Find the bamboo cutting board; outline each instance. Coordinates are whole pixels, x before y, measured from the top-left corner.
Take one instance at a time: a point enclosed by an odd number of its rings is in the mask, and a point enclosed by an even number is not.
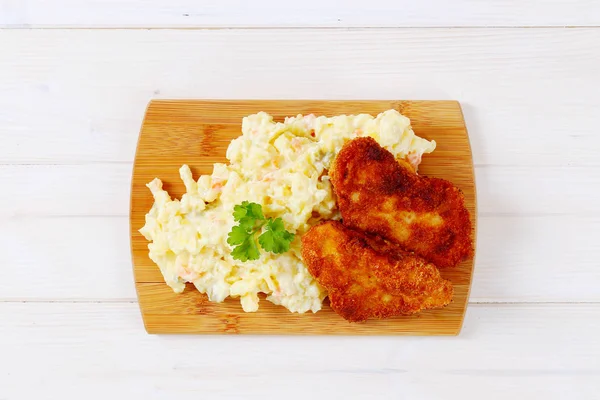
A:
[[[196,180],[200,174],[211,174],[214,162],[226,162],[225,153],[230,141],[241,134],[242,117],[261,111],[269,112],[278,121],[298,114],[333,115],[367,113],[375,115],[392,107],[411,119],[413,129],[417,135],[437,142],[437,149],[431,154],[424,155],[419,174],[447,179],[462,189],[473,223],[473,240],[475,244],[476,212],[476,198],[470,145],[459,102],[452,101],[282,101],[198,100],[170,101],[160,100],[149,103],[139,138],[132,179],[130,223],[132,253],[136,288],[146,330],[151,333],[261,334],[440,335],[456,335],[460,331],[469,295],[473,266],[473,259],[464,262],[454,269],[441,271],[443,276],[453,282],[455,291],[452,303],[444,309],[424,311],[415,316],[390,318],[385,320],[370,320],[364,323],[349,323],[333,312],[327,303],[318,313],[292,314],[286,309],[263,300],[257,313],[243,313],[238,299],[229,298],[223,303],[211,303],[190,284],[182,294],[176,294],[165,284],[159,269],[148,257],[147,241],[138,231],[144,224],[144,217],[153,204],[153,198],[145,185],[157,176],[174,199],[186,192],[177,172],[182,164],[189,164]]]

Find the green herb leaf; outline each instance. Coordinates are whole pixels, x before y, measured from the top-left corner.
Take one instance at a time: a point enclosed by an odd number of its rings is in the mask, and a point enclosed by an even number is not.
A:
[[[255,230],[256,222],[256,220],[252,218],[247,217],[243,217],[245,218],[240,219],[238,223],[239,225],[237,226],[241,227],[248,232],[251,232]]]
[[[265,219],[260,204],[243,201],[241,205],[235,205],[233,215],[234,219],[239,225],[233,226],[228,235],[227,243],[233,247],[231,254],[234,259],[244,262],[250,260],[257,260],[261,256],[255,238],[255,234],[263,229],[261,228],[266,225],[265,232],[259,236],[258,241],[264,250],[278,254],[283,253],[289,250],[290,244],[294,237],[292,233],[286,231],[283,222],[282,218],[272,219],[273,218]]]
[[[243,227],[239,225],[237,226],[233,226],[231,232],[229,232],[227,242],[230,246],[240,245],[252,234]]]
[[[283,221],[280,217],[274,220],[270,218],[267,223],[265,232],[259,236],[259,243],[264,250],[279,254],[289,251],[290,245],[295,235],[287,231],[284,226]]]
[[[256,260],[260,258],[260,254],[253,234],[251,235],[247,235],[244,241],[240,244],[236,246],[233,250],[231,254],[234,259],[239,260],[243,262],[250,260]]]
[[[231,254],[234,259],[244,262],[250,260],[257,260],[260,256],[259,250],[255,239],[255,235],[261,228],[264,223],[264,217],[261,205],[245,201],[240,205],[235,205],[233,214],[234,220],[238,222],[238,225],[232,227],[231,233],[229,232],[227,241],[229,245],[234,246]]]
[[[265,218],[262,212],[262,205],[255,203],[251,203],[247,201],[243,201],[241,205],[235,205],[234,210],[233,216],[235,221],[240,221],[244,218],[248,218],[256,220],[264,220]]]

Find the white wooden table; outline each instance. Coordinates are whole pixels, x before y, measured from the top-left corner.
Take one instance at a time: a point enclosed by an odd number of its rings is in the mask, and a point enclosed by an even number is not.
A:
[[[281,1],[262,1],[129,0],[0,0],[0,271],[0,399],[113,398],[244,399],[295,398],[454,399],[600,399],[600,0],[492,0],[483,2],[431,0],[407,2],[388,0],[355,1],[307,0],[291,4]],[[128,209],[130,174],[138,132],[145,106],[151,98],[456,99],[462,103],[473,147],[479,206],[479,236],[473,287],[463,332],[456,338],[151,336],[145,333],[136,302],[129,254]]]

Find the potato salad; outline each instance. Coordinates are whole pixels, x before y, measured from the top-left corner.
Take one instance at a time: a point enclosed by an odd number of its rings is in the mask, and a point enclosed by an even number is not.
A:
[[[163,188],[161,180],[155,179],[147,185],[154,198],[154,205],[145,217],[145,225],[139,230],[148,241],[149,257],[158,265],[167,284],[176,292],[181,293],[188,282],[214,302],[221,302],[229,296],[239,298],[244,311],[253,312],[259,308],[259,293],[264,293],[268,301],[299,313],[319,311],[327,293],[308,272],[301,257],[301,236],[313,225],[324,219],[340,219],[327,171],[335,156],[346,142],[357,137],[370,136],[399,159],[408,160],[416,170],[423,154],[432,152],[437,144],[414,135],[408,118],[393,110],[387,110],[376,117],[366,114],[329,117],[311,115],[289,117],[283,122],[275,122],[269,114],[262,112],[243,118],[242,135],[231,141],[226,154],[229,164],[215,164],[211,175],[204,175],[194,179],[188,165],[181,166],[180,175],[187,192],[179,199],[172,199]],[[240,261],[232,257],[232,248],[226,240],[235,223],[233,215],[234,207],[244,201],[260,204],[265,218],[281,218],[287,231],[295,235],[287,252],[279,254],[263,251],[257,260]]]

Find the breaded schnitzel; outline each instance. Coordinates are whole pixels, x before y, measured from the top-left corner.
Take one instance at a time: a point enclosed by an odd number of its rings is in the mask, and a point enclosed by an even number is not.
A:
[[[312,227],[302,238],[302,256],[309,271],[321,285],[328,289],[331,307],[344,318],[350,321],[363,321],[370,317],[383,318],[398,315],[410,315],[422,310],[446,306],[451,300],[454,291],[451,282],[443,279],[435,266],[416,255],[402,250],[396,245],[386,242],[380,238],[371,237],[346,227],[337,221],[326,221]]]
[[[469,212],[465,207],[463,193],[450,182],[442,179],[420,176],[405,162],[398,162],[391,153],[384,149],[371,137],[353,139],[343,147],[337,156],[330,171],[331,182],[338,199],[338,204],[345,225],[372,234],[381,236],[400,245],[407,250],[413,251],[439,267],[453,267],[472,254],[471,223]]]

